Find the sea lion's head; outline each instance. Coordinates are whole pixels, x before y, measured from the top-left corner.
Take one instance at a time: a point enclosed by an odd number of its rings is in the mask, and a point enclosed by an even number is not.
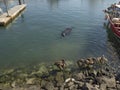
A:
[[[65,37],[65,33],[62,33],[61,36]]]

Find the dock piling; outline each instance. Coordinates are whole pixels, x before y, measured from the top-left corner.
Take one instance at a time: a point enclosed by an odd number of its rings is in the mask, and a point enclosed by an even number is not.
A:
[[[20,6],[22,4],[21,0],[18,0]]]

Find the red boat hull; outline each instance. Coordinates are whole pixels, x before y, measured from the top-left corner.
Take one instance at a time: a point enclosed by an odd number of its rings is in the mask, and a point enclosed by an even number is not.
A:
[[[120,24],[119,27],[116,27],[116,23],[115,25],[110,19],[110,25],[111,29],[115,35],[119,38],[120,38]]]

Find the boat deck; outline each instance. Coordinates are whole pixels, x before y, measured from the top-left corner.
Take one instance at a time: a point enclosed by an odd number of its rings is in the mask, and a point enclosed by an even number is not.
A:
[[[23,5],[19,5],[15,6],[12,8],[8,10],[9,15],[8,17],[6,12],[1,15],[0,16],[0,26],[5,26],[10,23],[13,19],[17,17],[20,13],[21,12],[26,8],[26,4],[21,4]]]

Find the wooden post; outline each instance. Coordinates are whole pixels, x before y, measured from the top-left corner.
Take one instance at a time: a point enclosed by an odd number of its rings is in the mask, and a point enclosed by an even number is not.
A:
[[[17,0],[19,1],[19,5],[21,5],[21,3],[22,5],[21,0]]]
[[[8,8],[6,0],[3,0],[4,2],[7,14],[7,18],[8,17],[10,16],[8,10]]]

